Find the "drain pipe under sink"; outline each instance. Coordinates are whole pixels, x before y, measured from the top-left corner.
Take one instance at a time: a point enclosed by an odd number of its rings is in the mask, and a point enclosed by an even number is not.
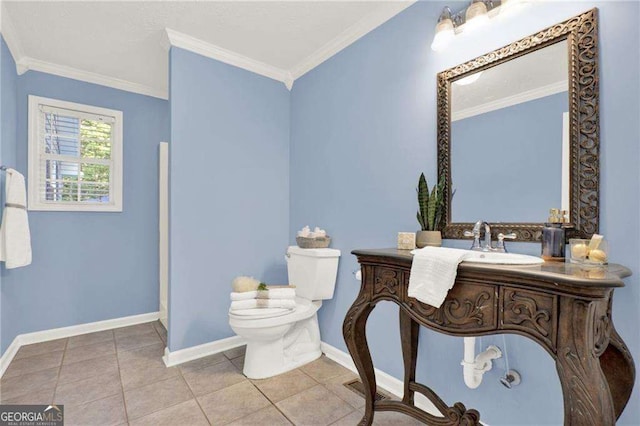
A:
[[[475,356],[475,337],[464,337],[464,358],[461,364],[463,367],[463,375],[465,384],[471,389],[475,389],[481,384],[483,375],[486,372],[491,370],[492,366],[492,360],[501,357],[502,353],[498,347],[491,345],[484,351]]]

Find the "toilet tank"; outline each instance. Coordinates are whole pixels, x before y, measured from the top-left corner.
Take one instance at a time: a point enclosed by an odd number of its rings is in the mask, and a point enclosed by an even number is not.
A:
[[[288,247],[286,256],[288,273],[289,285],[296,285],[296,295],[311,301],[331,299],[333,296],[336,282],[338,263],[340,255],[340,251],[336,249],[325,248],[313,249],[303,249],[295,246]]]

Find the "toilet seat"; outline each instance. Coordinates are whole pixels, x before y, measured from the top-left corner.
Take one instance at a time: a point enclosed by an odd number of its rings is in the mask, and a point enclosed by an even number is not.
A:
[[[247,309],[230,311],[229,314],[230,316],[239,318],[256,319],[270,318],[272,317],[279,316],[294,312],[296,309],[274,308],[255,308],[253,309]]]
[[[316,313],[322,302],[313,302],[304,298],[296,297],[296,308],[293,310],[284,310],[284,312],[274,312],[283,310],[279,309],[267,309],[263,308],[242,310],[247,312],[237,313],[241,311],[229,312],[229,319],[231,327],[248,328],[260,328],[271,327],[296,322],[311,317]]]

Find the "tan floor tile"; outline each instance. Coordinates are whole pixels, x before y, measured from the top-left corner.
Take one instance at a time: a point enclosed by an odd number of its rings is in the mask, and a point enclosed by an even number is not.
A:
[[[246,381],[197,398],[201,406],[211,423],[216,425],[228,423],[232,421],[246,416],[270,405],[270,403],[250,382]]]
[[[193,399],[153,413],[130,422],[130,426],[174,426],[178,425],[201,426],[208,426],[209,423],[196,401]]]
[[[316,360],[301,367],[300,368],[303,372],[310,376],[318,382],[325,382],[332,378],[350,373],[350,371],[324,356],[322,356]]]
[[[338,420],[353,411],[353,407],[348,404],[330,392],[320,384],[314,387],[277,403],[276,405],[294,424],[307,426],[318,425],[328,425]]]
[[[58,375],[58,367],[18,376],[0,379],[0,401],[4,402],[5,400],[14,399],[20,396],[39,391],[54,391]]]
[[[363,412],[358,410],[353,412],[350,414],[340,419],[330,426],[354,426],[358,425],[361,420],[363,416]]]
[[[60,371],[59,384],[68,383],[85,379],[99,375],[108,374],[118,374],[118,368],[117,357],[113,354],[104,356],[72,363],[64,363],[62,366]]]
[[[129,363],[121,365],[120,370],[122,385],[125,390],[132,389],[147,385],[156,382],[165,380],[179,375],[179,370],[175,367],[167,368],[163,361],[159,359],[154,360]]]
[[[42,389],[44,390],[37,391],[9,399],[1,402],[4,404],[9,404],[32,405],[38,405],[51,404],[53,401],[54,389]]]
[[[100,357],[111,354],[115,354],[115,346],[113,341],[105,341],[97,343],[71,348],[66,351],[63,363],[67,364]]]
[[[44,354],[52,352],[60,351],[65,349],[67,342],[67,338],[63,339],[59,339],[46,342],[38,343],[22,346],[15,355],[14,359],[19,359],[36,355]]]
[[[174,378],[131,390],[125,390],[125,397],[127,413],[130,421],[170,406],[175,405],[193,398],[192,394],[183,379],[179,376]]]
[[[106,330],[92,333],[75,336],[69,338],[67,347],[72,348],[89,345],[102,342],[109,341],[113,341],[113,330]]]
[[[231,426],[255,426],[259,425],[278,426],[288,426],[292,424],[272,405],[233,422],[228,425]]]
[[[245,358],[244,356],[240,356],[242,357],[235,358],[231,360],[231,363],[241,372],[243,371]]]
[[[119,425],[127,422],[123,397],[121,393],[116,395],[106,398],[80,405],[65,405],[65,425],[71,426],[75,425],[82,426],[106,426]]]
[[[152,322],[147,322],[149,323],[144,323],[126,327],[115,329],[113,330],[115,335],[116,339],[119,338],[132,335],[149,333],[151,331],[155,331],[155,329]]]
[[[256,380],[251,380],[260,390],[263,394],[273,402],[277,402],[316,385],[318,383],[299,370],[292,370],[292,371],[266,379]]]
[[[244,345],[239,347],[228,350],[223,352],[226,357],[231,360],[232,359],[237,358],[241,356],[244,356],[246,351],[246,345]]]
[[[365,398],[343,385],[345,383],[351,381],[359,377],[353,373],[349,373],[344,375],[338,376],[331,379],[323,384],[326,388],[356,409],[362,408],[365,404]]]
[[[4,375],[3,378],[8,378],[25,374],[57,367],[61,364],[64,351],[60,351],[56,352],[52,352],[20,359],[15,359],[11,362]]]
[[[162,340],[154,329],[150,332],[130,335],[120,336],[116,335],[116,346],[118,351],[123,351],[146,346],[157,344],[163,344]]]
[[[207,394],[247,380],[245,376],[240,373],[228,360],[227,361],[194,371],[184,372],[183,375],[189,386],[196,396]]]
[[[157,343],[155,344],[125,351],[119,350],[117,355],[121,366],[131,363],[138,363],[148,361],[152,361],[161,360],[164,354],[165,346],[163,343]]]
[[[407,415],[401,413],[389,411],[382,412],[374,412],[373,425],[378,426],[419,426],[423,425],[423,423]]]
[[[160,321],[157,321],[153,323],[153,325],[155,329],[160,336],[160,337],[166,345],[167,337],[167,331]]]
[[[216,354],[197,359],[180,365],[179,367],[182,372],[190,372],[194,371],[227,361],[227,358],[221,353]]]
[[[54,400],[59,404],[64,404],[79,405],[101,399],[118,394],[122,391],[119,375],[117,374],[105,374],[74,382],[61,384],[57,387]]]

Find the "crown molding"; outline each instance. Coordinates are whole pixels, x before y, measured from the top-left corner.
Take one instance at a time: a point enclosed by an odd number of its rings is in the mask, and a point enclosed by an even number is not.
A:
[[[451,117],[452,122],[500,109],[559,93],[563,92],[568,90],[568,81],[561,81],[526,91],[490,102],[485,103],[474,107],[464,109],[456,112],[452,112]]]
[[[19,61],[24,57],[24,53],[11,19],[4,5],[0,2],[0,14],[2,15],[1,22],[1,33],[16,64],[16,70],[19,76],[26,71],[21,65]]]
[[[165,90],[108,76],[44,61],[28,57],[24,57],[16,61],[18,68],[24,70],[18,74],[21,74],[29,70],[37,71],[86,82],[144,95],[167,100],[169,93]]]
[[[176,47],[187,50],[212,59],[267,77],[285,84],[290,91],[293,84],[293,79],[291,75],[288,71],[245,56],[193,37],[165,27],[166,36],[163,41],[164,47]]]
[[[291,70],[291,74],[294,80],[300,77],[341,51],[404,10],[415,3],[416,0],[409,1],[393,1],[385,3],[384,6],[370,13],[361,19],[324,45],[299,63]]]

